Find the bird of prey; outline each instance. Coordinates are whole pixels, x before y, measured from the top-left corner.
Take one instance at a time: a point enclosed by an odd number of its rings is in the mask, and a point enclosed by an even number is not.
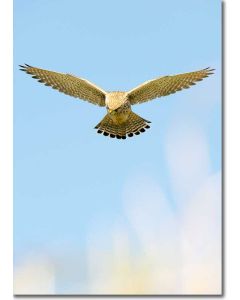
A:
[[[99,133],[112,138],[125,139],[134,135],[138,135],[148,129],[151,122],[134,113],[131,109],[132,105],[143,103],[153,99],[158,98],[172,94],[183,89],[186,89],[213,73],[214,69],[207,68],[197,71],[175,75],[165,76],[159,77],[155,79],[147,81],[127,92],[121,91],[114,91],[108,92],[104,90],[87,80],[73,75],[55,72],[38,68],[25,64],[24,66],[20,65],[22,71],[24,71],[42,83],[68,95],[88,101],[93,104],[98,105],[107,109],[107,113],[105,116],[95,127]]]

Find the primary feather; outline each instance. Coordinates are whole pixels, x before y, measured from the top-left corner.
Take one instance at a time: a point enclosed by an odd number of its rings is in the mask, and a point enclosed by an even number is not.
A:
[[[79,78],[75,76],[68,74],[60,73],[46,70],[30,66],[26,64],[26,65],[22,66],[20,65],[21,69],[20,70],[24,71],[28,74],[33,75],[32,77],[36,79],[40,82],[55,89],[68,95],[82,99],[90,102],[93,104],[101,106],[105,106],[105,98],[106,92],[97,86],[90,82],[85,79]]]
[[[214,69],[207,68],[202,70],[193,72],[169,76],[165,76],[161,77],[151,80],[145,82],[133,89],[128,92],[127,95],[131,104],[131,105],[144,102],[167,95],[172,94],[183,89],[188,88],[193,85],[197,82],[208,76],[213,73]]]

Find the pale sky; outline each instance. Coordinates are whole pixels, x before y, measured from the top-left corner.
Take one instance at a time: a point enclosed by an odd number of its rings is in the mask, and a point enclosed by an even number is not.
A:
[[[148,191],[147,180],[134,181],[139,173],[141,178],[149,178],[159,186],[169,210],[178,217],[186,206],[186,201],[208,176],[221,173],[221,2],[216,0],[168,0],[123,0],[115,1],[43,0],[39,1],[15,0],[14,11],[14,224],[15,263],[19,264],[32,253],[51,250],[65,245],[85,251],[89,244],[89,232],[97,231],[104,236],[108,229],[114,227],[117,219],[124,227],[130,227],[126,191],[131,181],[133,190],[145,187]],[[133,111],[152,122],[151,129],[141,135],[125,140],[114,140],[97,134],[93,127],[105,116],[105,109],[65,95],[42,85],[18,69],[18,65],[25,63],[45,69],[69,73],[88,79],[106,90],[128,90],[145,81],[160,76],[187,72],[209,67],[216,68],[215,74],[189,89],[164,98],[133,107]]]

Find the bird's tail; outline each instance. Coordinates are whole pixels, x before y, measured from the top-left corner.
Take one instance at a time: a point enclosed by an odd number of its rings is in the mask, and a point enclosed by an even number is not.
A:
[[[151,127],[147,124],[151,122],[142,118],[136,114],[132,112],[131,112],[126,122],[125,122],[121,124],[115,124],[111,118],[108,114],[102,119],[100,123],[95,126],[96,129],[98,129],[98,133],[111,137],[111,138],[126,139],[127,135],[129,137],[131,137],[134,135],[138,135]]]

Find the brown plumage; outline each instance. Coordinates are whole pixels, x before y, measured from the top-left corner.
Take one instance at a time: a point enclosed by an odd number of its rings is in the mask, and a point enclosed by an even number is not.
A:
[[[68,95],[88,101],[93,104],[108,108],[107,109],[107,114],[96,127],[97,132],[112,138],[125,139],[134,135],[138,135],[151,127],[148,125],[151,121],[146,120],[134,113],[131,109],[132,105],[145,102],[153,99],[172,94],[183,89],[186,89],[212,74],[214,70],[209,68],[198,71],[170,76],[164,76],[146,82],[127,92],[117,91],[119,92],[107,92],[94,84],[84,79],[68,74],[54,72],[33,67],[26,64],[23,66],[20,65],[22,71],[24,71],[42,83]]]
[[[130,112],[129,116],[125,122],[119,123],[113,121],[111,117],[107,114],[103,119],[95,128],[98,129],[97,133],[102,133],[107,136],[110,136],[111,138],[126,139],[127,136],[132,138],[133,134],[138,135],[151,127],[147,124],[151,122],[149,121],[144,119],[132,112]]]

